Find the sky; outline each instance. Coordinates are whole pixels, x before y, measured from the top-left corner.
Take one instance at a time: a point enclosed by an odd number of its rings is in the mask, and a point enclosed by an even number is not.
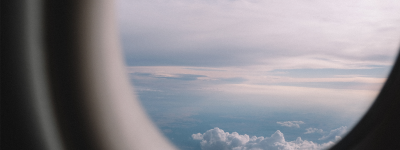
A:
[[[331,1],[295,0],[280,1],[272,0],[142,0],[118,0],[118,18],[121,42],[123,48],[127,71],[137,94],[150,117],[170,141],[182,149],[200,149],[204,150],[221,149],[325,149],[341,139],[359,119],[372,103],[384,83],[398,52],[400,37],[400,2],[396,0],[370,0],[366,1],[340,0]]]

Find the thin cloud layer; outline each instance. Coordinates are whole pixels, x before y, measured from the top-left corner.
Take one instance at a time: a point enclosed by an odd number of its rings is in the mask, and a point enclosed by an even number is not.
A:
[[[305,133],[304,134],[318,133],[323,133],[323,130],[322,129],[312,128],[307,128]]]
[[[276,123],[282,125],[280,126],[293,127],[300,128],[300,124],[304,124],[304,122],[302,121],[286,121],[284,122],[278,122]]]
[[[195,140],[201,140],[200,144],[202,150],[279,150],[286,149],[309,150],[318,150],[327,148],[333,145],[335,143],[331,141],[326,143],[320,144],[315,143],[311,141],[303,140],[299,137],[294,141],[286,141],[283,133],[278,130],[273,134],[269,137],[264,137],[262,136],[258,137],[254,136],[250,137],[248,134],[241,135],[236,132],[231,133],[222,131],[224,130],[217,128],[209,130],[202,134],[201,133],[193,134],[192,137]]]
[[[380,86],[385,82],[385,78],[364,77],[364,75],[352,75],[351,73],[335,77],[330,77],[306,78],[282,76],[279,72],[269,73],[270,69],[265,67],[255,68],[243,68],[225,67],[221,68],[201,67],[157,66],[136,66],[127,68],[134,84],[138,90],[147,91],[161,91],[178,95],[183,91],[187,93],[191,92],[203,95],[203,104],[210,102],[216,102],[220,104],[228,102],[241,103],[245,105],[261,106],[271,108],[278,108],[282,110],[304,109],[309,110],[333,111],[348,116],[355,116],[362,115],[373,101],[379,91]],[[289,120],[278,120],[273,123],[279,121],[283,122]],[[364,85],[374,85],[369,88]],[[290,90],[290,94],[286,93]]]

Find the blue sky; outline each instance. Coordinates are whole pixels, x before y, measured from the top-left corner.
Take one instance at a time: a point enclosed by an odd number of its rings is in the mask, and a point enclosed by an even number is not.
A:
[[[349,130],[369,107],[385,81],[397,53],[400,37],[400,3],[395,0],[373,0],[360,2],[348,0],[324,1],[295,0],[281,1],[241,0],[178,0],[174,1],[164,0],[118,0],[118,15],[122,45],[129,75],[136,92],[149,115],[160,129],[172,142],[182,149],[214,149],[221,146],[228,149],[239,148],[256,148],[265,149],[297,147],[315,149],[320,149],[333,144]],[[216,145],[206,137],[213,137],[217,139],[228,139],[236,141],[236,146],[230,140],[218,140]],[[278,142],[278,147],[274,145],[272,141]]]

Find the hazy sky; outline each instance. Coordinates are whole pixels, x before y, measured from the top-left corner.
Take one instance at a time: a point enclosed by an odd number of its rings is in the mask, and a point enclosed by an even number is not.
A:
[[[330,112],[339,117],[352,117],[353,125],[370,105],[382,86],[397,54],[400,41],[400,0],[366,0],[362,1],[342,0],[319,1],[315,0],[198,0],[118,0],[118,8],[121,39],[125,55],[127,67],[137,92],[145,105],[150,103],[145,97],[155,100],[148,107],[149,113],[155,116],[162,114],[171,114],[155,121],[161,127],[167,127],[167,123],[192,120],[194,115],[206,112],[236,112],[245,108],[254,111],[268,109],[272,111],[297,110],[299,114],[306,111]],[[277,127],[304,127],[301,132],[305,134],[318,133],[324,136],[315,139],[330,139],[318,144],[300,139],[297,143],[301,146],[310,146],[310,142],[318,149],[332,143],[337,135],[347,132],[347,127],[336,126],[335,128],[316,128],[303,120],[280,120]],[[207,132],[191,133],[193,140],[208,141],[202,137],[212,133],[220,133],[233,138],[244,139],[241,146],[249,148],[245,141],[252,143],[250,137],[241,134],[225,134],[223,129],[211,128]],[[277,132],[265,136],[265,144],[270,140],[284,136]],[[296,146],[296,140],[292,141],[281,140],[282,144]],[[164,131],[172,132],[169,128]],[[209,146],[205,143],[202,148]]]
[[[334,1],[313,1],[307,0],[275,1],[217,0],[213,1],[209,0],[158,0],[135,1],[121,0],[120,5],[121,34],[128,60],[128,64],[133,66],[150,65],[202,66],[213,67],[261,65],[271,68],[287,69],[292,68],[338,68],[342,69],[357,68],[364,68],[370,65],[390,65],[399,44],[400,22],[400,4],[397,0],[355,1],[344,0]]]
[[[239,91],[243,93],[260,91],[260,95],[268,95],[266,91],[285,91],[290,90],[295,98],[309,91],[318,91],[327,95],[338,92],[337,90],[345,89],[342,93],[351,97],[355,94],[361,99],[365,99],[363,95],[369,96],[380,88],[395,58],[400,39],[400,2],[395,0],[357,1],[342,0],[328,1],[297,0],[279,1],[244,0],[145,0],[119,0],[119,15],[121,35],[127,64],[132,72],[142,73],[141,78],[186,80],[190,82],[200,81],[195,86],[205,85],[201,88],[218,89],[229,93]],[[281,92],[270,92],[275,95]],[[339,99],[345,100],[334,94]],[[302,97],[309,100],[307,96]]]

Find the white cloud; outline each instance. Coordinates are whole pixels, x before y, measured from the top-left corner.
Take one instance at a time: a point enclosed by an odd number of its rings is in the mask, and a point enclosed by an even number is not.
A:
[[[335,141],[338,141],[342,139],[341,136],[335,136]]]
[[[278,122],[276,123],[282,125],[280,126],[294,127],[299,128],[300,126],[300,124],[304,124],[304,122],[302,121],[287,121],[283,122]]]
[[[194,140],[202,140],[203,138],[203,134],[199,133],[195,134],[193,134],[192,137]]]
[[[304,134],[318,133],[323,133],[323,130],[322,129],[312,128],[307,128],[305,133]]]
[[[342,126],[342,127],[332,130],[331,130],[329,134],[324,136],[318,139],[321,140],[339,140],[341,139],[341,135],[342,137],[346,132],[347,134],[347,126]]]
[[[294,141],[286,141],[283,134],[278,130],[273,134],[269,137],[264,137],[262,136],[258,137],[254,136],[250,137],[247,134],[241,135],[236,132],[231,133],[222,131],[224,130],[217,128],[209,130],[202,134],[201,133],[193,134],[192,138],[196,140],[202,140],[200,142],[202,150],[268,150],[290,150],[294,149],[299,150],[316,150],[328,148],[334,144],[334,142],[330,141],[326,143],[321,144],[315,143],[311,141],[303,140],[299,137]]]

